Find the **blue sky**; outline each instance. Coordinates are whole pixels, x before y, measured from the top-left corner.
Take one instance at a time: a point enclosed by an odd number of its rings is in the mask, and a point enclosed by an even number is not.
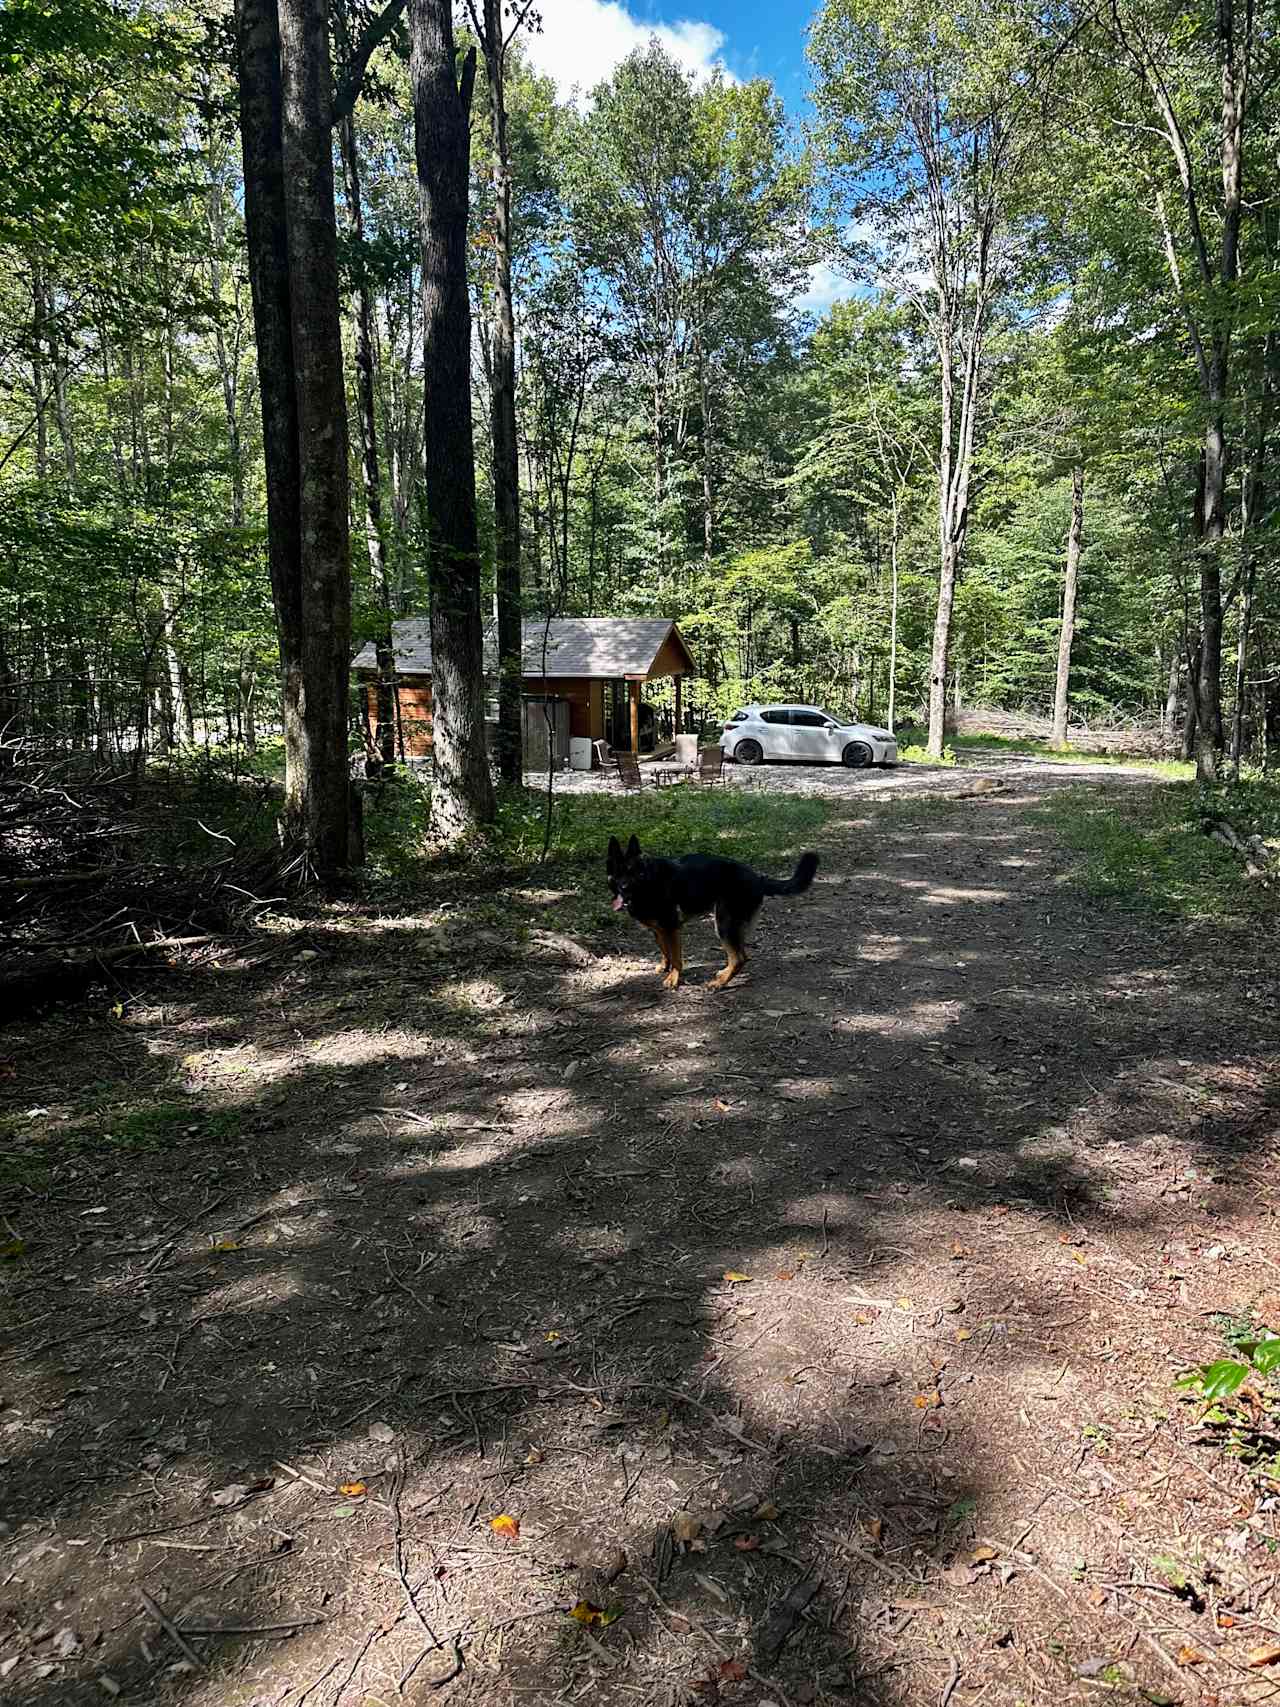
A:
[[[587,91],[627,53],[656,33],[674,56],[700,75],[717,65],[739,78],[769,76],[793,115],[802,112],[807,84],[803,38],[814,7],[808,4],[769,4],[767,0],[648,0],[543,0],[541,34],[526,39],[526,48],[534,62],[556,80],[565,99],[575,87]]]
[[[562,100],[580,98],[630,52],[655,34],[674,58],[700,77],[717,68],[741,80],[759,76],[769,77],[793,119],[803,119],[807,113],[808,72],[805,57],[805,33],[815,7],[806,0],[802,4],[772,3],[767,0],[688,0],[667,5],[666,0],[541,0],[542,31],[526,40],[526,52],[537,67],[556,81]],[[815,268],[803,306],[818,314],[836,300],[854,294],[851,286],[826,266]]]

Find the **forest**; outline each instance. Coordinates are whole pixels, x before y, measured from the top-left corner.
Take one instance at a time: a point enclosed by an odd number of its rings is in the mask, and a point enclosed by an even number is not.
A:
[[[643,0],[3,0],[0,31],[0,1692],[24,1707],[1256,1707],[1280,1693],[1280,12],[1255,0],[704,0],[677,16]],[[552,633],[578,635],[575,672],[551,669]]]
[[[391,682],[390,622],[445,609],[444,580],[432,584],[433,524],[464,554],[458,622],[496,622],[507,668],[521,615],[660,615],[676,618],[700,665],[687,699],[690,728],[779,695],[915,724],[937,758],[952,707],[1028,710],[1074,726],[1154,730],[1208,780],[1273,756],[1280,737],[1277,583],[1278,43],[1268,10],[1253,5],[983,3],[954,13],[921,0],[831,0],[808,33],[810,102],[797,120],[764,78],[694,77],[653,37],[597,87],[562,98],[525,51],[542,22],[532,7],[372,7],[350,0],[229,9],[18,0],[2,15],[0,717],[7,738],[100,755],[246,754],[283,739],[290,800],[338,789],[361,722],[344,665],[370,639]],[[284,568],[287,486],[319,509],[301,523],[311,561]],[[815,278],[845,281],[826,312],[807,308]],[[290,734],[303,676],[312,728]]]

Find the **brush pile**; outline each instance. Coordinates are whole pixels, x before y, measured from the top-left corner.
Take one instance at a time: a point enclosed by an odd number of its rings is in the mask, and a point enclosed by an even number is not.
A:
[[[7,746],[0,754],[0,1019],[19,1016],[49,1001],[79,995],[115,962],[149,955],[171,962],[216,952],[217,939],[246,932],[264,907],[283,898],[280,852],[260,834],[269,819],[268,784],[241,785],[230,798],[224,784],[212,794],[181,778],[138,781],[126,771],[104,769],[73,758],[45,759]],[[222,826],[230,818],[236,831],[251,821],[256,832],[248,844]]]

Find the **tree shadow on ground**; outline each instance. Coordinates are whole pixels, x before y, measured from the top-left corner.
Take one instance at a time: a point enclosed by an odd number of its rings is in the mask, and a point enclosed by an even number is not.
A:
[[[1011,1438],[1008,1420],[1051,1380],[1061,1334],[1098,1299],[1159,1286],[1138,1256],[1159,1251],[1190,1190],[1207,1216],[1249,1194],[1276,1108],[1273,1083],[1254,1067],[1266,1044],[1223,1005],[1235,971],[1209,960],[1186,982],[1187,943],[1090,910],[1060,889],[1046,835],[1012,815],[970,810],[939,825],[859,829],[829,857],[811,906],[768,916],[750,978],[718,997],[704,987],[711,949],[691,935],[692,987],[668,998],[628,960],[564,969],[486,927],[443,932],[348,913],[286,942],[277,961],[188,980],[130,1018],[63,1013],[25,1032],[22,1059],[64,1092],[75,1149],[40,1190],[12,1197],[29,1247],[13,1286],[5,1438],[13,1699],[28,1704],[126,1698],[309,1703],[389,1699],[433,1634],[455,1633],[468,1663],[432,1700],[732,1700],[739,1663],[790,1699],[914,1703],[951,1689],[956,1640],[984,1649],[981,1682],[1008,1690],[1074,1686],[1080,1619],[1053,1581],[1019,1562],[1017,1531],[1029,1488],[1079,1448],[1079,1380],[1063,1427]],[[125,1097],[194,1111],[170,1154],[76,1140],[75,1111]],[[258,1631],[187,1639],[200,1664],[180,1654],[155,1608],[173,1623]],[[774,1650],[785,1596],[811,1575],[821,1585]],[[567,1614],[582,1599],[621,1616],[584,1627]],[[236,1115],[235,1137],[203,1124],[209,1109]],[[513,1545],[489,1525],[503,1511],[522,1525]],[[965,1590],[963,1628],[947,1608]]]

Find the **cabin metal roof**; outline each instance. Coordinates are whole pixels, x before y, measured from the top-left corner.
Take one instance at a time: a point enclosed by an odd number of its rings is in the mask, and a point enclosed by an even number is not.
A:
[[[668,637],[674,633],[679,647],[689,660],[690,674],[694,664],[674,623],[668,619],[608,618],[530,619],[523,623],[523,673],[530,677],[612,679],[648,676]],[[404,619],[393,624],[393,642],[399,675],[431,675],[432,661],[429,619]],[[357,654],[352,668],[367,673],[377,670],[375,647],[371,641]],[[485,633],[484,656],[486,673],[496,670],[496,639],[491,629]]]

